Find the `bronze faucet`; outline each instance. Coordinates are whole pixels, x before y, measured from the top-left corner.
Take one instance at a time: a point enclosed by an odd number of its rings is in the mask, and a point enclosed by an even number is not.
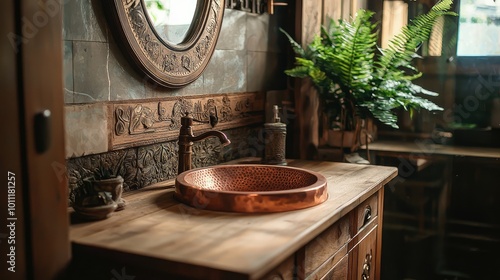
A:
[[[199,141],[209,137],[218,137],[223,147],[224,146],[229,145],[231,142],[223,132],[215,130],[208,131],[197,136],[194,136],[192,128],[193,121],[204,123],[210,123],[213,129],[217,122],[217,115],[210,115],[209,121],[202,121],[194,119],[187,112],[186,115],[181,118],[181,125],[178,142],[179,148],[178,170],[178,174],[183,172],[192,168],[192,150],[193,142]]]

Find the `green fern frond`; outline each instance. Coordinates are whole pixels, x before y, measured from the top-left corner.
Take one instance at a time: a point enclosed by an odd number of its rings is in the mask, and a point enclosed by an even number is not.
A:
[[[336,21],[331,20],[328,28],[322,27],[319,35],[304,49],[283,30],[297,55],[295,67],[284,72],[291,77],[310,78],[315,85],[328,112],[337,114],[342,110],[350,110],[347,117],[353,119],[355,114],[366,116],[370,115],[388,125],[397,128],[397,117],[394,109],[401,108],[412,112],[421,108],[432,111],[443,109],[430,101],[421,96],[434,96],[438,94],[411,83],[423,75],[411,62],[418,57],[416,51],[424,41],[428,40],[435,22],[441,16],[455,14],[448,11],[451,7],[452,0],[442,0],[431,9],[427,14],[417,17],[402,29],[401,33],[391,40],[388,48],[380,49],[376,44],[378,37],[377,24],[372,23],[371,19],[374,13],[370,11],[360,10],[354,18],[349,21],[340,20]]]
[[[432,31],[432,29],[437,19],[442,16],[449,15],[457,15],[454,13],[449,11],[453,2],[452,0],[442,0],[432,7],[428,13],[418,16],[407,25],[402,28],[401,32],[390,41],[388,47],[380,58],[379,69],[381,76],[402,66],[410,64],[419,46],[428,39]]]
[[[280,31],[286,35],[295,53],[299,56],[304,57],[305,55],[305,53],[303,49],[300,44],[299,44],[294,40],[293,39],[286,31],[281,28],[279,28]]]

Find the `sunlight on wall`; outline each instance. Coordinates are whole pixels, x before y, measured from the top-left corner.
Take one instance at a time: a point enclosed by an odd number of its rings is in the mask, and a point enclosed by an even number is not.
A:
[[[441,56],[442,52],[443,42],[443,33],[445,20],[444,17],[439,17],[436,21],[433,27],[432,32],[429,39],[428,54],[430,56]]]
[[[382,32],[382,48],[387,48],[390,40],[401,31],[401,28],[407,24],[408,18],[408,4],[403,1],[384,1],[383,9]]]

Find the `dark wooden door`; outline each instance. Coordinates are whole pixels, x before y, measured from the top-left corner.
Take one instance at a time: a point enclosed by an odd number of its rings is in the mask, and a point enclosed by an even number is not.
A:
[[[1,153],[1,165],[2,187],[0,187],[0,279],[56,279],[62,277],[70,258],[70,247],[68,235],[67,186],[65,170],[63,111],[62,40],[62,10],[58,1],[18,0],[7,0],[2,2],[0,13],[0,33],[3,37],[0,41],[0,103],[2,107],[0,114],[2,132]]]

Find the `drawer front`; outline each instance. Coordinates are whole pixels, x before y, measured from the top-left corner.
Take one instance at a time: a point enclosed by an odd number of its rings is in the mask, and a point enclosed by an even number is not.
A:
[[[302,251],[302,257],[299,252],[298,263],[299,275],[301,275],[307,279],[319,279],[325,275],[329,270],[333,266],[345,255],[347,254],[347,247],[346,245],[350,238],[349,229],[350,221],[348,215],[347,215],[321,233],[321,234],[306,245]]]
[[[305,279],[308,280],[317,280],[324,279],[329,275],[339,275],[340,272],[333,273],[332,270],[335,268],[336,271],[340,271],[342,269],[338,265],[346,259],[348,255],[347,244],[346,244],[337,251],[337,253],[329,258],[315,270],[309,274]]]
[[[370,231],[360,242],[353,251],[353,266],[357,269],[353,269],[353,273],[355,273],[351,279],[362,280],[375,279],[376,272],[377,268],[377,226],[376,226],[370,230]]]
[[[294,278],[295,266],[295,259],[293,255],[290,257],[269,273],[261,279],[264,280],[293,280]]]
[[[378,214],[378,192],[373,195],[360,204],[355,210],[356,224],[355,230],[354,234],[356,234],[365,226],[372,220],[377,218]]]
[[[319,280],[343,280],[347,279],[348,275],[348,257],[346,254],[329,272],[322,278]]]

